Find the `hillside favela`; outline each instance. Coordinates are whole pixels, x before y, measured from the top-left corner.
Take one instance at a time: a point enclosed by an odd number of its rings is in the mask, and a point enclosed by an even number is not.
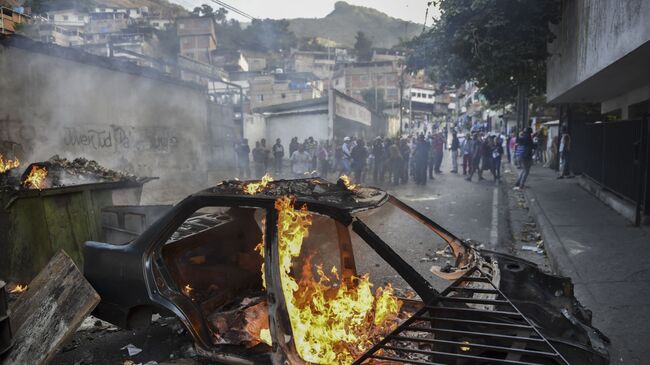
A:
[[[650,245],[650,0],[345,0],[0,0],[0,365],[155,365],[258,364],[289,365],[650,364]]]

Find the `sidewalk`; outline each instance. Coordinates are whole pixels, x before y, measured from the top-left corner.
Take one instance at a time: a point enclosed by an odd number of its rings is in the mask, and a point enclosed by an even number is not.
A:
[[[625,219],[579,186],[576,179],[557,180],[554,170],[533,166],[525,192],[532,213],[541,229],[551,264],[556,273],[573,278],[576,296],[581,303],[593,311],[593,323],[612,340],[611,364],[647,364],[650,357],[649,339],[650,335],[650,250],[650,233],[646,230],[634,227]]]

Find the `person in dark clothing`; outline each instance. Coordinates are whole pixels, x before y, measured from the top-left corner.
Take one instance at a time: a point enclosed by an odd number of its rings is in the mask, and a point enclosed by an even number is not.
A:
[[[275,168],[275,173],[278,174],[282,174],[283,166],[283,159],[285,154],[283,145],[281,144],[281,140],[282,139],[278,138],[272,148],[273,158],[274,156]]]
[[[265,153],[263,148],[261,146],[261,142],[257,141],[255,147],[252,152],[255,174],[255,178],[260,178],[264,175],[265,171]]]
[[[359,139],[356,146],[352,149],[351,153],[352,161],[352,169],[353,167],[355,181],[359,183],[363,183],[363,173],[366,166],[366,162],[368,157],[368,151],[363,140]]]
[[[289,156],[293,156],[293,152],[297,151],[299,148],[300,144],[297,137],[293,137],[290,142],[289,147]]]
[[[372,146],[372,153],[374,157],[373,176],[373,183],[384,183],[384,174],[385,158],[384,143],[381,137],[377,137]]]
[[[266,141],[263,137],[260,141],[260,148],[262,149],[264,169],[265,173],[269,171],[269,167],[268,164],[270,159],[271,151],[267,146]]]
[[[481,143],[478,134],[474,133],[471,140],[469,148],[470,150],[471,162],[469,174],[466,178],[466,180],[471,182],[475,172],[479,170],[480,165],[481,153]]]
[[[404,184],[408,183],[409,177],[409,170],[410,158],[411,150],[406,140],[400,140],[399,145],[401,155],[403,160],[401,177],[403,185]]]
[[[458,173],[458,158],[460,146],[460,142],[457,136],[457,135],[456,131],[452,132],[452,139],[450,149],[451,150],[452,168],[451,173]]]
[[[515,189],[520,189],[524,188],[527,178],[529,174],[532,163],[533,144],[532,135],[532,129],[529,127],[523,132],[517,140],[516,145],[516,156],[520,163],[521,171],[517,181],[515,185]]]
[[[481,138],[480,150],[481,148],[481,167],[478,172],[479,181],[486,180],[483,176],[483,171],[492,171],[492,149],[490,145],[489,137]]]
[[[414,153],[415,167],[415,180],[416,184],[421,185],[426,185],[427,175],[427,167],[429,159],[430,150],[430,146],[429,142],[425,140],[424,135],[419,135],[416,145]]]
[[[491,164],[491,171],[495,182],[500,180],[501,174],[500,169],[501,171],[501,162],[503,153],[504,153],[502,145],[502,140],[499,138],[495,138],[493,135],[490,139],[490,144],[492,153],[491,154],[492,163]]]
[[[239,168],[239,175],[243,178],[250,178],[250,160],[249,155],[251,151],[247,139],[243,139],[241,144],[239,145],[237,149]]]
[[[388,160],[390,167],[390,176],[394,186],[399,184],[399,183],[402,172],[403,159],[400,152],[399,148],[396,144],[392,144],[389,148],[389,153]]]
[[[440,169],[443,158],[443,154],[445,142],[444,138],[443,133],[439,132],[433,135],[431,140],[432,148],[433,165],[433,169],[436,174],[441,174],[442,172]]]

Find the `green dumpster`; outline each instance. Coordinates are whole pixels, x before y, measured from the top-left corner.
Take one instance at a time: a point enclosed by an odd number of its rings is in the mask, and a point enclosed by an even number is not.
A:
[[[6,190],[0,193],[2,198],[0,210],[0,278],[15,282],[28,282],[45,266],[52,256],[63,248],[81,268],[83,257],[82,249],[84,241],[101,239],[101,212],[103,208],[115,205],[139,205],[143,185],[152,178],[142,178],[134,181],[105,182],[49,188],[41,190]]]

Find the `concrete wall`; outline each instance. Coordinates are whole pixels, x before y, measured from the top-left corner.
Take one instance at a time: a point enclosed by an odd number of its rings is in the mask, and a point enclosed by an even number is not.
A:
[[[12,47],[0,48],[0,126],[0,140],[6,154],[17,153],[25,163],[44,160],[55,154],[70,158],[83,157],[96,160],[106,167],[126,170],[141,176],[159,176],[161,180],[147,184],[143,200],[172,201],[210,183],[207,178],[207,168],[211,159],[220,158],[211,154],[214,144],[209,141],[208,113],[205,95],[201,90],[158,79],[139,76]]]
[[[317,141],[325,140],[329,140],[328,116],[327,112],[316,114],[311,114],[293,115],[279,116],[268,118],[267,141],[275,141],[276,138],[281,138],[284,143],[288,143],[294,137],[298,137],[298,141],[301,142],[311,136]]]
[[[548,46],[552,56],[548,62],[547,93],[549,101],[568,102],[593,101],[602,101],[617,95],[599,94],[594,90],[562,99],[559,98],[576,86],[582,83],[650,41],[650,0],[572,0],[563,2],[563,17],[561,22],[556,28],[557,39]],[[619,79],[614,75],[610,75],[610,80],[604,80],[593,88],[612,88]],[[635,71],[629,69],[620,71],[631,73]],[[642,85],[637,85],[627,89],[633,89]]]

